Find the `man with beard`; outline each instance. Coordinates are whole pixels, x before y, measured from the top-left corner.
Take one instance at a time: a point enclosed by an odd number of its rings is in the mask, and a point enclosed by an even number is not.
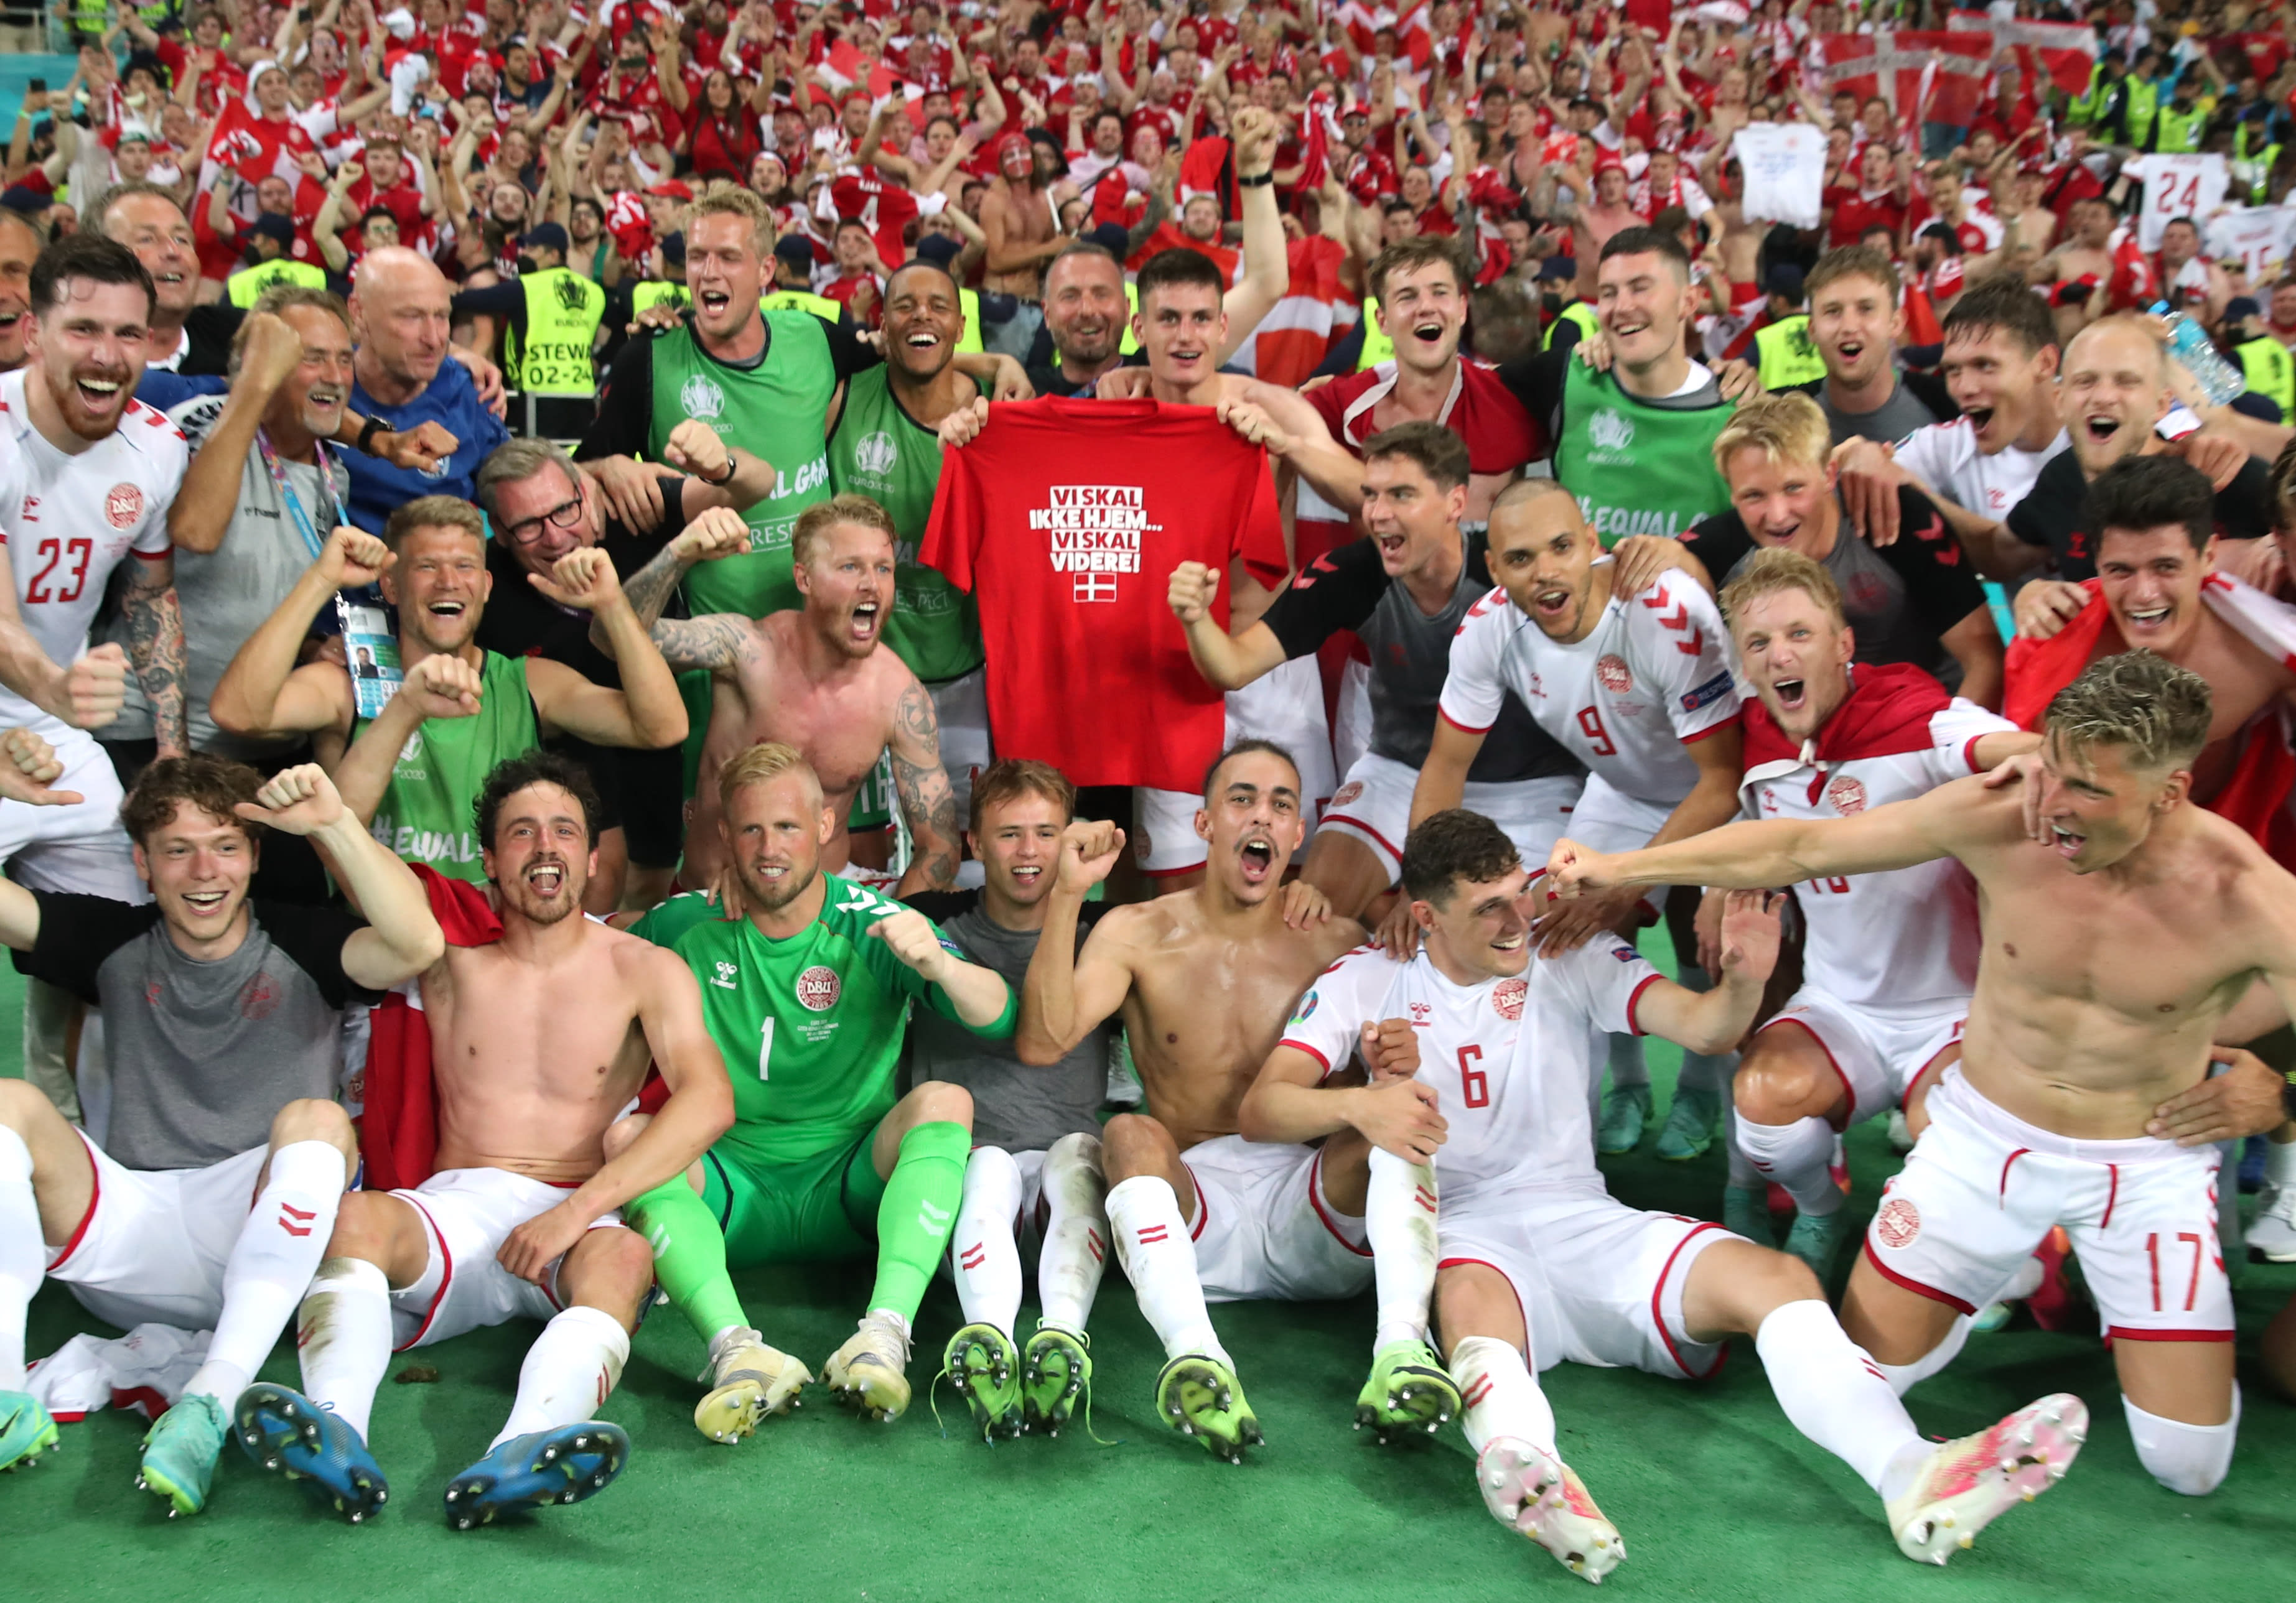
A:
[[[528,576],[551,579],[560,560],[577,549],[603,551],[626,585],[670,543],[687,552],[746,550],[748,535],[738,512],[767,495],[775,478],[770,465],[723,442],[707,423],[690,419],[674,430],[663,454],[664,521],[652,535],[636,535],[611,518],[603,494],[559,448],[546,440],[514,439],[497,448],[479,470],[478,492],[496,531],[486,555],[492,589],[475,638],[480,647],[507,658],[545,657],[569,667],[596,686],[620,687],[615,662],[590,641],[590,614],[556,602]],[[591,877],[587,911],[603,915],[623,904],[649,907],[669,894],[683,838],[683,761],[678,750],[610,750],[563,734],[549,747],[583,764],[603,799],[597,826],[599,869]]]
[[[653,945],[581,916],[580,901],[591,855],[591,795],[580,770],[546,753],[530,753],[491,769],[472,801],[500,934],[494,941],[447,947],[420,982],[438,1103],[436,1171],[410,1190],[348,1192],[297,1322],[304,1391],[264,1382],[242,1394],[233,1417],[242,1445],[263,1468],[308,1482],[341,1514],[358,1521],[383,1506],[388,1483],[366,1444],[373,1397],[396,1346],[431,1344],[520,1317],[545,1321],[522,1362],[512,1411],[485,1455],[448,1483],[443,1505],[449,1523],[464,1531],[505,1514],[582,1500],[604,1488],[624,1468],[630,1444],[619,1427],[591,1418],[619,1379],[652,1280],[652,1252],[618,1211],[646,1190],[677,1178],[732,1122],[733,1099],[723,1059],[702,1023],[699,988],[685,967]],[[647,1076],[650,1062],[669,1092],[643,1131],[608,1155],[604,1136]]]
[[[227,367],[230,342],[242,315],[240,308],[225,303],[198,304],[200,265],[192,226],[174,191],[145,182],[117,184],[97,198],[87,212],[89,225],[133,250],[149,272],[154,285],[154,307],[147,335],[146,360],[149,365],[189,377],[222,375]]]
[[[185,748],[184,637],[166,524],[185,472],[188,446],[164,415],[131,398],[153,298],[150,277],[127,248],[100,235],[77,234],[46,249],[36,261],[29,287],[33,328],[28,366],[0,377],[0,725],[29,728],[53,747],[63,771],[58,788],[84,797],[78,806],[0,810],[0,862],[13,862],[18,879],[41,888],[93,893],[132,903],[144,899],[119,815],[122,786],[87,730],[113,722],[125,697],[124,671],[131,664],[151,714],[158,756],[181,756]],[[124,643],[87,648],[90,626],[122,560],[133,556],[116,595]]]
[[[2082,583],[2096,576],[2096,535],[2087,517],[2089,486],[2115,463],[2140,455],[2180,456],[2212,476],[2232,475],[2218,484],[2213,512],[2218,536],[2248,543],[2270,537],[2273,523],[2268,464],[2229,443],[2190,432],[2170,441],[2160,430],[2177,407],[2170,386],[2169,356],[2153,327],[2134,316],[2113,316],[2088,325],[2070,342],[2057,387],[2071,447],[2044,464],[2029,494],[1977,539],[1964,540],[1981,570],[2007,584],[2048,565],[2054,577],[2034,579],[2016,592],[2019,634],[2036,640],[2051,637],[2089,602]]]
[[[894,602],[896,531],[885,510],[864,495],[845,494],[812,505],[798,519],[792,536],[793,576],[803,606],[756,618],[732,613],[706,614],[684,621],[660,618],[677,577],[711,553],[672,545],[630,582],[629,597],[659,653],[678,670],[709,670],[716,681],[685,847],[683,876],[692,887],[713,886],[726,858],[717,808],[718,769],[759,742],[782,741],[802,754],[840,821],[824,844],[823,859],[841,871],[849,861],[848,822],[854,799],[890,749],[896,795],[913,839],[912,863],[901,881],[902,894],[953,884],[959,852],[955,805],[942,762],[934,699],[898,656],[881,648],[886,614]],[[620,659],[620,636],[594,629],[594,640]]]
[[[939,478],[939,425],[980,392],[952,364],[965,323],[959,286],[944,267],[921,258],[904,264],[885,280],[883,330],[886,361],[851,378],[829,439],[830,482],[837,494],[865,495],[884,509],[893,526],[897,548],[893,601],[882,627],[883,641],[928,690],[939,723],[941,756],[958,814],[967,809],[972,774],[988,764],[990,755],[978,611],[972,599],[917,560]]]
[[[726,1278],[726,1265],[874,1258],[875,1278],[859,1328],[825,1363],[822,1379],[866,1417],[889,1422],[906,1409],[912,1326],[961,1205],[973,1106],[963,1087],[927,1079],[898,1092],[904,1015],[918,1006],[990,1040],[1012,1035],[1013,993],[995,970],[973,963],[926,918],[823,867],[846,814],[795,748],[775,740],[749,748],[705,779],[729,883],[717,909],[698,894],[665,903],[633,930],[667,945],[701,979],[707,1027],[729,1060],[758,1067],[739,1076],[733,1127],[700,1164],[632,1204],[632,1217],[654,1244],[660,1284],[711,1347],[713,1388],[694,1412],[698,1429],[726,1444],[750,1435],[760,1417],[781,1411],[811,1378],[796,1360],[764,1343]],[[645,1123],[634,1116],[609,1146]]]
[[[1029,380],[1039,395],[1064,397],[1089,390],[1103,374],[1123,364],[1128,351],[1137,348],[1131,332],[1131,299],[1123,267],[1113,250],[1086,239],[1071,242],[1053,261],[1045,276],[1044,325],[1052,353],[1046,365],[1029,367]]]
[[[1102,1132],[1110,1231],[1144,1313],[1168,1354],[1155,1393],[1158,1418],[1232,1461],[1264,1438],[1206,1310],[1206,1299],[1320,1300],[1354,1296],[1370,1280],[1370,1250],[1362,1224],[1370,1144],[1349,1130],[1320,1146],[1252,1144],[1240,1135],[1239,1108],[1298,1000],[1318,973],[1364,937],[1361,925],[1340,917],[1300,930],[1286,924],[1278,889],[1306,830],[1299,769],[1278,747],[1249,739],[1230,748],[1209,771],[1194,828],[1210,850],[1206,879],[1193,888],[1107,912],[1078,952],[1077,925],[1088,890],[1106,878],[1123,849],[1123,831],[1108,823],[1071,824],[1062,843],[1054,889],[1027,975],[1016,1048],[1022,1063],[1055,1064],[1090,1032],[1121,1010],[1149,1111],[1112,1117]]]
[[[283,602],[241,647],[215,691],[211,711],[219,728],[249,737],[308,735],[348,804],[399,856],[428,864],[443,877],[482,883],[487,841],[472,834],[472,806],[493,767],[563,732],[600,745],[646,749],[675,745],[687,731],[675,681],[624,597],[609,557],[594,548],[570,552],[547,578],[532,575],[527,582],[558,603],[592,612],[615,643],[622,688],[598,687],[563,665],[541,657],[510,658],[480,649],[475,639],[492,583],[485,567],[486,524],[475,506],[437,495],[411,502],[393,513],[381,538],[339,526]],[[403,684],[371,723],[358,713],[352,675],[326,658],[296,666],[312,619],[341,589],[380,582],[384,600],[398,609]]]
[[[703,188],[687,211],[686,282],[693,307],[676,326],[624,347],[601,395],[599,416],[575,454],[603,490],[617,519],[635,532],[651,531],[662,518],[658,474],[637,459],[658,460],[674,427],[690,418],[702,420],[777,470],[773,493],[746,514],[752,539],[750,552],[698,570],[688,584],[688,602],[693,613],[737,613],[750,620],[802,604],[791,573],[791,535],[801,512],[831,495],[826,446],[849,379],[882,359],[852,329],[806,312],[760,307],[768,260],[774,256],[774,225],[766,203],[749,190],[721,182]],[[1018,362],[1008,356],[967,352],[952,359],[957,369],[1010,395],[1028,392]]]

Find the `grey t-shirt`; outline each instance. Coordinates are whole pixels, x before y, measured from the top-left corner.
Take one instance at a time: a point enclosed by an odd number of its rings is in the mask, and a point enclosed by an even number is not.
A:
[[[925,1009],[913,1009],[908,1030],[909,1084],[935,1079],[964,1086],[974,1098],[974,1142],[1013,1151],[1042,1150],[1069,1133],[1098,1132],[1097,1110],[1105,1098],[1110,1029],[1095,1028],[1054,1066],[1033,1067],[1021,1064],[1010,1040],[988,1040]],[[1037,931],[1011,931],[993,922],[980,905],[979,892],[921,893],[906,902],[932,919],[971,960],[1000,974],[1018,994],[1038,940]],[[1078,948],[1104,904],[1088,904],[1078,931]]]
[[[341,970],[341,947],[363,921],[334,908],[250,901],[248,936],[229,957],[210,963],[188,958],[169,937],[156,904],[135,906],[103,897],[34,890],[41,920],[36,945],[15,958],[20,971],[48,981],[102,1009],[112,1106],[103,1149],[126,1168],[151,1171],[203,1167],[267,1142],[273,1119],[289,1100],[335,1098],[342,1068],[342,1010],[352,999],[371,1000]]]
[[[243,760],[276,753],[295,743],[254,740],[218,731],[209,711],[213,691],[241,644],[280,606],[314,559],[257,446],[250,446],[242,473],[236,507],[219,547],[213,552],[175,552],[175,576],[185,632],[187,736],[197,750]],[[342,515],[349,476],[334,453],[327,452],[324,483],[320,467],[281,460],[282,470],[316,536],[323,542]],[[200,396],[181,402],[168,413],[198,451],[219,415],[226,396]],[[101,732],[105,740],[149,739],[152,733],[150,708],[132,675],[119,719]],[[124,625],[115,621],[106,634],[125,645]]]
[[[1800,388],[1816,399],[1829,423],[1833,442],[1837,446],[1850,438],[1860,438],[1893,445],[1918,429],[1943,421],[1937,410],[1918,397],[1901,376],[1882,407],[1865,413],[1850,413],[1837,407],[1830,395],[1830,385],[1823,379]]]

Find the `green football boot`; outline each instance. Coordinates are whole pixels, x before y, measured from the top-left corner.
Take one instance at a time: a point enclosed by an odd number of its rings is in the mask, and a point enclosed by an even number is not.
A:
[[[1390,1431],[1435,1432],[1459,1413],[1462,1401],[1456,1385],[1424,1340],[1390,1342],[1375,1352],[1373,1370],[1356,1402],[1355,1428],[1374,1428],[1382,1445],[1387,1442]]]
[[[1055,1436],[1088,1394],[1093,1370],[1088,1337],[1057,1327],[1041,1325],[1023,1346],[1021,1377],[1023,1428]]]
[[[1242,1463],[1245,1447],[1262,1445],[1265,1439],[1229,1362],[1197,1353],[1173,1358],[1162,1368],[1157,1385],[1157,1408],[1167,1425],[1183,1434],[1196,1436],[1214,1456],[1234,1463]]]
[[[1598,1152],[1608,1157],[1629,1153],[1638,1146],[1652,1108],[1651,1089],[1646,1084],[1624,1087],[1613,1087],[1604,1092],[1597,1138]]]
[[[187,1393],[163,1414],[144,1435],[137,1486],[169,1501],[171,1517],[196,1514],[204,1508],[230,1424],[220,1401],[202,1393]]]
[[[1711,1091],[1677,1086],[1669,1112],[1656,1145],[1656,1157],[1667,1162],[1688,1162],[1703,1155],[1713,1142],[1723,1115],[1721,1095]]]
[[[25,1393],[0,1391],[0,1472],[11,1472],[19,1468],[36,1467],[42,1454],[60,1445],[57,1426],[44,1406]]]
[[[964,1326],[951,1339],[945,1354],[944,1372],[966,1401],[984,1442],[1018,1435],[1023,1423],[1020,1357],[1008,1336],[986,1322]]]

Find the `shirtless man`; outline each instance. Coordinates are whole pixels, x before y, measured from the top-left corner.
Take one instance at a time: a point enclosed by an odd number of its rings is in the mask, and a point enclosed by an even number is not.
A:
[[[478,803],[478,822],[503,934],[491,944],[451,946],[421,979],[438,1098],[436,1173],[413,1190],[348,1192],[297,1325],[305,1393],[263,1382],[242,1393],[234,1416],[241,1443],[264,1468],[312,1481],[354,1521],[381,1508],[388,1485],[365,1443],[374,1394],[394,1348],[424,1345],[521,1316],[547,1321],[523,1362],[513,1410],[485,1455],[447,1484],[447,1519],[463,1531],[508,1512],[588,1498],[619,1474],[629,1448],[621,1427],[588,1418],[618,1381],[654,1275],[646,1239],[620,1223],[620,1206],[685,1171],[733,1121],[734,1103],[723,1061],[703,1023],[698,984],[674,954],[581,915],[583,883],[594,863],[594,797],[578,766],[538,751],[496,766]],[[652,1064],[671,1092],[639,1136],[607,1160],[602,1141]]]
[[[1025,135],[1013,131],[997,139],[995,148],[997,174],[981,200],[980,221],[987,240],[983,289],[1018,297],[1021,304],[1012,320],[983,330],[1008,354],[1022,357],[1042,323],[1041,288],[1045,265],[1070,243],[1060,233],[1049,194],[1036,180],[1033,146]]]
[[[2218,1152],[2146,1135],[2156,1108],[2207,1077],[2218,1026],[2259,978],[2286,1005],[2296,999],[2296,881],[2234,825],[2191,804],[2214,712],[2202,678],[2148,650],[2094,662],[2049,703],[2038,757],[2021,759],[2022,793],[1972,778],[1843,819],[1742,822],[1669,846],[1612,858],[1563,841],[1549,863],[1550,881],[1562,895],[1652,880],[1750,887],[1898,870],[1950,856],[1970,870],[1980,888],[1982,947],[1960,1064],[1928,1096],[1929,1125],[1875,1215],[1844,1299],[1843,1326],[1902,1389],[1945,1366],[1966,1337],[1972,1313],[1999,1296],[2054,1225],[2068,1229],[2105,1326],[2139,1460],[2168,1488],[2195,1496],[2214,1489],[2229,1468],[2238,1413],[2229,1284],[2216,1249]]]
[[[1123,831],[1105,823],[1073,823],[1065,834],[1049,911],[1026,977],[1015,1048],[1023,1063],[1052,1065],[1087,1033],[1120,1010],[1150,1111],[1116,1116],[1103,1131],[1109,1227],[1142,1309],[1168,1354],[1156,1386],[1159,1418],[1234,1460],[1263,1436],[1206,1312],[1206,1300],[1345,1298],[1369,1282],[1371,1252],[1361,1231],[1369,1145],[1351,1132],[1315,1148],[1249,1144],[1239,1133],[1239,1108],[1298,999],[1321,970],[1363,937],[1362,926],[1342,918],[1298,931],[1285,925],[1277,888],[1305,834],[1298,768],[1283,751],[1262,740],[1234,745],[1209,772],[1195,828],[1210,849],[1202,886],[1105,913],[1078,953],[1075,928],[1088,888],[1105,879],[1123,847]]]
[[[659,614],[677,581],[695,560],[724,555],[725,542],[709,534],[680,537],[630,581],[629,593],[653,644],[674,669],[709,669],[715,676],[715,692],[688,825],[683,875],[688,887],[711,887],[726,858],[718,828],[718,772],[726,763],[760,742],[781,741],[804,753],[838,819],[835,835],[824,846],[823,866],[838,872],[849,863],[848,824],[854,797],[890,747],[896,792],[914,845],[898,894],[952,886],[958,858],[956,802],[940,757],[939,724],[931,693],[882,640],[884,620],[893,603],[897,537],[892,520],[878,503],[860,495],[840,494],[801,512],[792,533],[793,575],[805,606],[754,619],[731,613],[663,621]],[[593,641],[618,655],[611,642],[594,627]]]
[[[1572,223],[1574,254],[1579,268],[1576,289],[1580,298],[1591,303],[1596,299],[1599,289],[1597,275],[1602,247],[1615,234],[1627,228],[1643,225],[1646,221],[1628,201],[1629,179],[1622,159],[1606,152],[1595,162],[1593,199],[1579,209]]]

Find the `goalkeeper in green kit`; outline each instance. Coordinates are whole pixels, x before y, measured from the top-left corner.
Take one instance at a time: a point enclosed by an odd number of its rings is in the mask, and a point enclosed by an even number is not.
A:
[[[700,981],[707,1026],[727,1061],[737,1102],[734,1125],[685,1174],[627,1204],[624,1216],[653,1243],[659,1284],[709,1343],[713,1386],[694,1413],[703,1435],[730,1444],[750,1434],[761,1416],[783,1411],[812,1376],[752,1329],[727,1276],[727,1265],[876,1257],[876,1280],[857,1330],[828,1361],[822,1377],[844,1402],[888,1422],[907,1407],[911,1323],[955,1224],[971,1142],[972,1100],[963,1087],[929,1081],[899,1096],[895,1084],[907,1007],[914,1002],[993,1039],[1013,1035],[1017,1002],[997,973],[967,961],[924,916],[818,867],[820,850],[835,831],[816,774],[795,748],[774,741],[751,748],[720,770],[720,824],[742,916],[728,920],[700,893],[675,897],[647,914],[632,931],[676,950]],[[637,1115],[609,1132],[608,1156],[643,1126]]]

